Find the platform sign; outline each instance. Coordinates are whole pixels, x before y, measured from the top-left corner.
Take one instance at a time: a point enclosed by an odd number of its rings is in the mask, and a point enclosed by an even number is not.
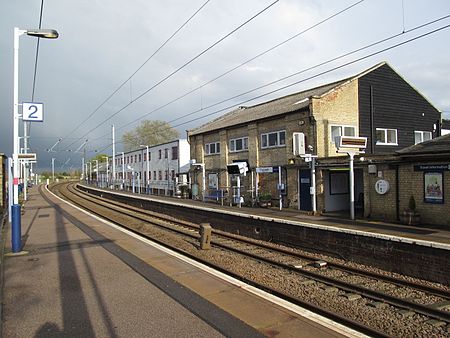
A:
[[[22,154],[18,154],[18,158],[19,162],[35,162],[37,161],[37,157],[36,153],[20,153]]]
[[[43,103],[38,103],[24,102],[22,105],[22,117],[23,121],[34,122],[43,122]]]

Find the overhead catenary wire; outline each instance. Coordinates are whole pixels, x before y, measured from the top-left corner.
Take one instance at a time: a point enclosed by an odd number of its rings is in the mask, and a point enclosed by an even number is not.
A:
[[[446,19],[450,17],[450,15],[446,15],[439,18],[425,23],[412,28],[406,31],[394,34],[388,37],[378,40],[377,41],[351,51],[332,58],[325,61],[312,66],[301,70],[281,78],[233,96],[197,110],[188,113],[167,122],[172,123],[195,114],[217,106],[240,97],[288,79],[306,72],[317,68],[338,60],[349,56],[393,39],[403,35],[417,30]],[[116,130],[122,129],[126,126],[130,125],[132,123],[128,123],[123,126],[116,128]],[[185,123],[193,122],[191,120]],[[133,123],[137,121],[134,119]],[[104,138],[104,134],[101,138]]]
[[[399,47],[417,40],[438,32],[449,28],[450,24],[449,24],[416,36],[404,41],[400,42],[363,56],[336,66],[303,79],[294,82],[289,84],[273,90],[253,97],[240,102],[236,104],[231,105],[190,120],[170,127],[175,128],[184,125],[188,123],[191,123],[204,118],[209,117],[233,108],[240,105],[247,103],[272,94],[283,90],[293,86],[324,75],[343,68],[361,61],[374,56]],[[112,145],[108,143],[101,151],[108,149]]]
[[[73,129],[68,135],[69,136],[71,135],[93,116],[97,113],[97,111],[107,103],[118,91],[138,73],[154,56],[172,40],[175,36],[177,34],[198,14],[211,0],[207,0],[181,25],[154,51],[130,76],[124,81],[91,112],[87,118],[86,118]],[[129,101],[133,101],[132,99]]]
[[[162,109],[199,90],[205,86],[212,83],[236,70],[249,63],[266,54],[287,43],[309,31],[315,28],[337,16],[345,12],[366,0],[360,0],[333,14],[322,20],[295,34],[287,39],[256,55],[234,67],[193,89],[172,100],[167,103],[160,106],[132,121],[116,129],[119,130],[137,122],[146,116],[147,116]]]
[[[35,93],[38,63],[40,44],[40,37],[37,37],[36,49],[34,67],[33,78],[32,87],[31,102],[34,102]],[[38,28],[41,29],[42,27],[42,23],[44,4],[44,0],[41,0],[41,2],[39,20]],[[31,122],[23,122],[27,124],[28,131],[28,135],[30,133],[31,129]],[[30,147],[30,143],[28,140],[28,147]]]
[[[131,101],[114,113],[84,134],[81,138],[83,138],[90,134],[91,132],[101,126],[112,118],[137,101],[154,89],[177,73],[196,60],[219,44],[242,28],[249,23],[272,7],[274,5],[279,2],[279,0],[275,0],[267,6],[239,25],[231,31],[222,37],[198,54],[159,81],[143,92]],[[74,144],[72,144],[66,147],[69,148]]]
[[[260,98],[274,93],[288,88],[298,84],[318,77],[337,70],[348,66],[392,49],[396,48],[419,39],[446,29],[450,27],[450,25],[447,25],[428,32],[420,35],[407,40],[385,48],[367,55],[345,63],[322,72],[316,74],[306,78],[284,86],[257,96],[251,98],[241,102],[237,104],[237,106]],[[171,127],[175,128],[182,125],[196,121],[200,119],[208,117],[232,108],[236,106],[236,104],[232,104],[234,105],[213,112],[202,116],[179,124]]]

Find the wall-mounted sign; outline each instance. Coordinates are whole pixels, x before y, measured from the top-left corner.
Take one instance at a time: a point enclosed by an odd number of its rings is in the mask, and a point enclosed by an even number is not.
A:
[[[279,167],[277,166],[273,166],[275,167],[257,167],[256,170],[257,173],[278,173],[279,171]]]
[[[381,195],[385,194],[389,191],[390,187],[389,182],[385,180],[381,179],[382,180],[378,180],[375,184],[375,189],[377,193]]]
[[[429,165],[414,165],[414,171],[432,171],[430,170],[439,171],[450,171],[450,164],[433,164]]]

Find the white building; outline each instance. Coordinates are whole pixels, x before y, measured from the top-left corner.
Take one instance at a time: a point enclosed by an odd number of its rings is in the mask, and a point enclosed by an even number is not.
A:
[[[136,150],[123,153],[117,153],[115,158],[116,172],[116,183],[124,183],[125,189],[137,191],[146,193],[165,195],[173,195],[178,185],[183,184],[187,184],[187,175],[180,175],[180,168],[185,167],[189,164],[190,150],[189,145],[186,139],[179,139],[173,141],[148,147],[148,159],[147,156],[147,147],[143,147]]]

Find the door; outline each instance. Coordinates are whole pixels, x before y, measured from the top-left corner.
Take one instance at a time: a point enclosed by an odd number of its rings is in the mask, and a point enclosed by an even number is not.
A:
[[[307,211],[312,211],[312,204],[310,191],[311,183],[311,171],[308,169],[304,170],[299,170],[299,190],[300,194],[299,198],[300,204],[300,210]]]

